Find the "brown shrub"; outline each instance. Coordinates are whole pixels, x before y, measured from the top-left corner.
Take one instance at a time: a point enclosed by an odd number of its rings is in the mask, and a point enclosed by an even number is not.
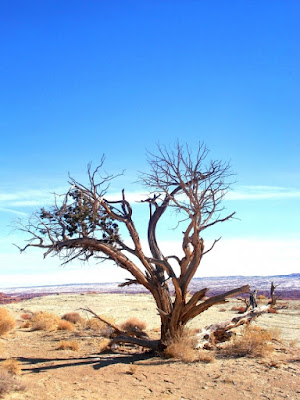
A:
[[[111,340],[107,338],[103,338],[99,343],[99,348],[98,346],[99,353],[101,353],[109,349],[110,349],[111,341]]]
[[[83,325],[85,321],[78,312],[71,312],[63,315],[62,320],[65,320],[74,324],[78,324]]]
[[[30,328],[31,326],[31,324],[29,320],[25,322],[21,325],[21,328]]]
[[[16,322],[13,316],[4,308],[0,308],[0,336],[1,336],[5,334],[14,328],[16,324]]]
[[[245,328],[244,327],[242,336],[235,336],[232,341],[227,344],[223,350],[226,355],[239,357],[248,356],[253,356],[260,357],[265,355],[273,351],[273,347],[270,343],[272,337],[269,332],[258,327],[249,326]]]
[[[269,327],[268,332],[270,335],[272,339],[273,341],[273,339],[277,341],[280,341],[281,339],[282,332],[280,328],[270,328]]]
[[[121,325],[121,329],[128,332],[141,332],[145,330],[146,328],[146,324],[145,322],[138,319],[138,318],[133,317],[131,318],[130,318],[123,323]]]
[[[226,312],[226,308],[221,308],[220,307],[219,312]]]
[[[33,316],[33,314],[31,313],[23,313],[22,315],[21,313],[21,318],[25,320],[31,320]]]
[[[2,398],[7,394],[10,392],[24,390],[24,386],[18,381],[16,377],[13,376],[8,372],[2,368],[0,368],[0,398]]]
[[[195,337],[191,335],[190,330],[189,332],[186,328],[182,333],[172,340],[170,342],[167,346],[164,352],[165,357],[170,358],[174,358],[179,359],[185,362],[194,362],[197,358],[198,352],[194,349],[195,343]]]
[[[108,325],[102,321],[97,318],[91,318],[87,323],[87,327],[98,333],[100,335],[104,337],[109,337],[112,335],[113,331],[113,329]],[[102,317],[109,322],[114,324],[115,322],[114,318],[110,316],[105,316],[103,315]]]
[[[67,350],[78,351],[79,349],[79,344],[75,341],[60,341],[58,344],[57,350]]]
[[[34,315],[31,320],[31,328],[33,331],[38,330],[47,330],[45,331],[51,330],[55,330],[57,327],[60,320],[58,316],[54,314],[46,312],[39,312],[35,314]]]
[[[7,359],[1,363],[1,368],[13,375],[19,375],[21,372],[22,371],[21,364],[18,360],[12,359]]]
[[[61,320],[58,323],[58,325],[57,329],[60,330],[74,331],[75,329],[75,328],[74,324],[66,320]]]

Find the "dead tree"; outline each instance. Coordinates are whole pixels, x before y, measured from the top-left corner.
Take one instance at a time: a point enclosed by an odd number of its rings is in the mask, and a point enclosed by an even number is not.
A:
[[[269,305],[270,303],[273,307],[276,304],[277,298],[275,295],[275,289],[280,285],[278,284],[279,285],[274,285],[273,281],[272,283],[271,281],[270,297]]]
[[[256,298],[257,294],[257,290],[254,290],[254,291],[250,293],[250,305],[252,308],[253,309],[257,307],[257,303]]]
[[[205,299],[209,288],[204,288],[189,297],[188,287],[197,270],[204,255],[211,251],[220,239],[216,239],[209,248],[205,249],[203,235],[206,229],[233,218],[235,213],[224,214],[223,199],[229,187],[232,175],[229,164],[219,161],[207,161],[208,149],[201,143],[192,154],[190,147],[177,144],[172,150],[159,146],[157,154],[149,154],[150,172],[142,175],[141,180],[148,189],[151,195],[143,201],[149,205],[148,240],[151,257],[145,253],[133,219],[133,210],[131,205],[126,199],[124,188],[119,200],[110,200],[108,191],[110,182],[115,176],[100,173],[104,158],[95,170],[88,166],[88,183],[85,185],[70,177],[70,190],[61,197],[57,196],[53,207],[47,210],[43,208],[32,216],[28,224],[19,227],[30,235],[29,243],[21,251],[31,247],[37,247],[45,250],[44,256],[56,254],[63,258],[63,264],[78,258],[86,262],[91,256],[97,260],[112,260],[120,267],[128,271],[133,277],[122,285],[141,284],[153,295],[161,321],[161,344],[163,345],[176,336],[189,321],[212,306],[225,302],[227,298],[249,291],[248,285],[233,289],[225,293]],[[158,225],[167,209],[173,209],[178,217],[178,223],[183,231],[182,244],[183,257],[176,254],[164,255],[157,240]],[[169,280],[174,284],[175,296],[170,295]],[[120,234],[121,228],[126,231],[131,243]],[[170,260],[175,260],[176,270]],[[149,340],[148,346],[153,347]]]

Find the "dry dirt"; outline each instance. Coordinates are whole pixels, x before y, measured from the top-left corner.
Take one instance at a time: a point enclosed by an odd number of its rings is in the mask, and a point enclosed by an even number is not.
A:
[[[56,295],[38,298],[6,306],[14,315],[19,322],[16,329],[0,339],[0,360],[15,358],[21,362],[22,372],[20,379],[26,390],[8,394],[5,399],[50,400],[54,399],[67,400],[99,400],[160,399],[164,400],[257,399],[300,399],[300,348],[300,322],[299,301],[288,301],[286,309],[279,310],[278,314],[269,314],[261,316],[256,323],[263,328],[278,328],[281,332],[281,340],[274,343],[275,351],[265,358],[233,357],[224,357],[217,350],[214,362],[208,363],[199,362],[187,363],[178,360],[162,359],[154,354],[144,353],[140,349],[131,347],[120,347],[116,350],[100,354],[98,350],[99,337],[90,331],[54,331],[50,332],[40,331],[33,332],[21,327],[21,314],[30,311],[45,311],[52,312],[60,316],[87,306],[99,314],[113,315],[118,324],[130,317],[136,317],[147,322],[147,331],[155,338],[159,329],[159,319],[150,295],[92,294],[83,295]],[[233,300],[225,305],[213,307],[198,318],[193,321],[193,327],[202,327],[211,323],[232,317],[236,314],[231,310],[232,305],[242,305]],[[61,339],[76,340],[80,346],[78,351],[64,350],[56,350],[57,344]],[[87,317],[82,311],[82,316]]]

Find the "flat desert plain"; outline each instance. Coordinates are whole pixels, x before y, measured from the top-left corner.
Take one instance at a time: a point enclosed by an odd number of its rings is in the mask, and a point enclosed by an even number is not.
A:
[[[164,399],[168,400],[257,399],[300,399],[300,334],[300,301],[287,301],[285,308],[279,309],[277,314],[265,314],[258,318],[255,324],[276,333],[277,339],[272,342],[274,351],[263,357],[241,357],[226,355],[220,350],[206,352],[210,354],[211,362],[198,361],[186,362],[176,359],[164,359],[137,347],[122,346],[102,353],[98,351],[100,339],[97,332],[78,328],[73,331],[56,330],[50,331],[34,331],[23,327],[22,313],[45,311],[61,316],[66,313],[77,311],[81,308],[89,307],[100,315],[113,316],[118,325],[129,318],[134,317],[146,322],[149,336],[157,339],[159,332],[159,318],[152,298],[146,294],[61,294],[37,298],[5,306],[14,316],[18,322],[16,328],[0,339],[0,360],[15,359],[21,363],[22,372],[17,378],[24,386],[24,390],[5,395],[5,399],[48,400],[56,399],[65,400],[119,400]],[[200,328],[235,316],[237,312],[230,310],[234,306],[242,306],[241,302],[231,299],[227,304],[214,306],[192,321],[191,328]],[[61,340],[76,341],[79,347],[77,351],[56,349]],[[91,318],[85,312],[79,311],[84,318]],[[238,327],[237,334],[242,330]]]

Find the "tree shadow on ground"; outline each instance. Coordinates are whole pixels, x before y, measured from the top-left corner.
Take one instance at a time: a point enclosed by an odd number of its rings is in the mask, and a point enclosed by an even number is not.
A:
[[[64,368],[88,365],[92,366],[96,370],[115,364],[131,364],[138,361],[151,359],[155,354],[150,352],[143,353],[125,354],[114,353],[95,355],[86,357],[68,358],[41,358],[19,357],[15,358],[23,364],[23,368],[22,369],[24,374],[45,372],[50,370],[54,370]]]

